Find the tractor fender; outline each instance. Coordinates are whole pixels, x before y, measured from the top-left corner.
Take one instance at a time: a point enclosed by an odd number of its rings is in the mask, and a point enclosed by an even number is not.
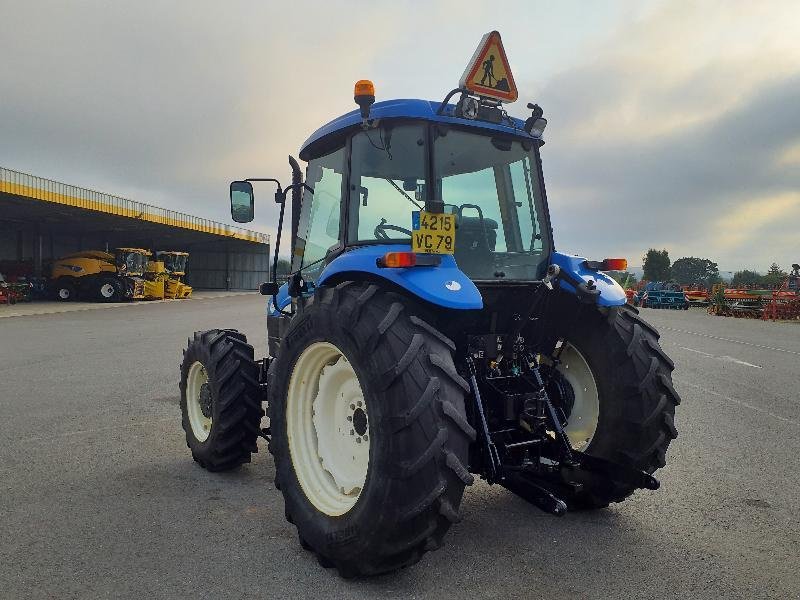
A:
[[[586,282],[592,279],[600,293],[597,302],[598,306],[605,307],[620,306],[626,304],[627,300],[624,289],[612,278],[604,272],[589,269],[586,264],[586,258],[553,251],[551,262],[557,265],[572,278]],[[563,277],[559,281],[561,289],[570,293],[576,294],[576,287]]]
[[[363,246],[343,253],[326,266],[316,285],[324,285],[327,280],[348,272],[382,278],[394,283],[413,295],[427,302],[445,308],[462,310],[479,309],[483,307],[482,296],[473,282],[458,267],[452,255],[441,255],[441,263],[437,266],[419,266],[408,268],[382,268],[377,265],[377,260],[388,252],[407,252],[411,250],[410,245],[403,244]]]
[[[483,305],[482,297],[476,285],[459,269],[452,255],[443,255],[439,266],[418,266],[410,268],[382,268],[377,266],[377,259],[390,251],[410,252],[410,245],[397,244],[385,245],[381,244],[358,247],[347,251],[337,257],[325,267],[316,282],[316,286],[321,286],[332,280],[374,278],[380,278],[399,286],[411,294],[427,302],[444,308],[463,310],[481,309]],[[276,298],[278,306],[285,308],[290,302],[286,283],[279,290]],[[277,314],[270,302],[268,310],[270,314]]]

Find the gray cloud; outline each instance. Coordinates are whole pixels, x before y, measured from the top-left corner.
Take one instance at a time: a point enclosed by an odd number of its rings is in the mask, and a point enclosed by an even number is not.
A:
[[[367,75],[375,78],[380,95],[439,98],[456,79],[492,12],[483,7],[464,12],[462,3],[442,1],[425,9],[436,18],[421,24],[414,4],[376,2],[350,11],[335,3],[170,2],[112,3],[23,2],[2,9],[4,28],[0,49],[0,164],[228,222],[226,190],[230,178],[262,175],[288,177],[286,159],[318,125],[351,109],[352,82]],[[503,33],[523,99],[536,99],[551,120],[543,154],[558,246],[596,257],[625,254],[634,265],[648,246],[668,247],[673,258],[690,254],[708,256],[725,268],[766,268],[773,259],[784,265],[798,260],[796,234],[786,211],[796,210],[800,164],[779,158],[800,141],[800,54],[791,48],[791,3],[772,4],[768,10],[727,3],[655,4],[631,17],[617,4],[511,5],[494,26]],[[255,228],[273,231],[275,213],[264,190]],[[514,114],[524,114],[524,100],[511,107]],[[590,10],[592,19],[578,19]]]

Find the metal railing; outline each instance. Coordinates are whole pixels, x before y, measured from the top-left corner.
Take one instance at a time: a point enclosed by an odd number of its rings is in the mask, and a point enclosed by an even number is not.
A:
[[[42,201],[49,202],[131,218],[243,240],[266,244],[269,244],[269,235],[195,216],[139,202],[125,198],[48,179],[9,169],[0,166],[0,191]]]

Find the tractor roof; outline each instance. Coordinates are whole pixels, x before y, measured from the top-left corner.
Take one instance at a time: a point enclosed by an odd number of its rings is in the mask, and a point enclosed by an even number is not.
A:
[[[370,119],[412,119],[453,124],[500,132],[525,138],[532,139],[532,136],[523,130],[524,121],[511,117],[500,124],[477,120],[472,120],[453,116],[455,105],[449,104],[442,115],[436,114],[441,102],[417,99],[398,99],[374,103],[370,111]],[[300,158],[306,161],[325,152],[333,146],[336,139],[361,125],[361,112],[357,109],[341,116],[320,127],[303,144],[300,151]]]

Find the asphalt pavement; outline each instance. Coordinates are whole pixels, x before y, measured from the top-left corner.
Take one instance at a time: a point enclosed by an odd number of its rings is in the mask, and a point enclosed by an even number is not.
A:
[[[252,463],[231,474],[209,474],[195,464],[186,448],[178,408],[178,364],[187,338],[196,328],[235,327],[246,333],[260,356],[265,352],[264,300],[256,294],[0,319],[0,598],[604,598],[800,598],[800,474],[800,325],[710,317],[703,311],[643,311],[643,316],[661,329],[663,348],[676,361],[675,384],[683,399],[675,418],[680,434],[670,447],[667,467],[658,472],[662,490],[637,492],[630,500],[596,512],[550,517],[501,488],[480,482],[467,490],[462,507],[463,521],[451,529],[442,548],[409,569],[372,579],[347,581],[324,569],[298,544],[295,529],[284,520],[282,496],[273,486],[274,466],[264,444]]]

